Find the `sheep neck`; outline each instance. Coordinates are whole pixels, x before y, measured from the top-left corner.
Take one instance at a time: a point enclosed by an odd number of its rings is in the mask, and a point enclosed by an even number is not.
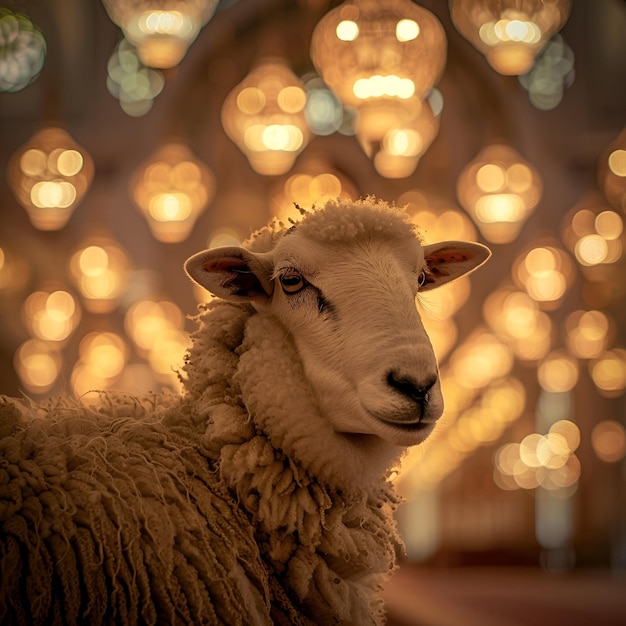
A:
[[[349,449],[359,443],[336,434],[318,412],[291,340],[275,321],[244,306],[215,302],[200,316],[201,330],[195,336],[187,367],[187,405],[193,407],[194,419],[210,458],[214,461],[222,479],[251,520],[265,564],[287,594],[317,623],[323,623],[329,615],[342,616],[342,623],[368,624],[382,622],[382,603],[374,596],[393,567],[401,544],[391,515],[398,501],[382,471],[375,477],[349,465],[361,451]]]

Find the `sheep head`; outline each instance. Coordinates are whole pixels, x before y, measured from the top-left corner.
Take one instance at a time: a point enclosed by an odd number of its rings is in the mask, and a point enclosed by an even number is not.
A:
[[[381,202],[366,200],[351,204],[329,202],[324,208],[304,215],[303,221],[277,234],[268,250],[254,251],[249,247],[222,247],[198,253],[186,262],[185,269],[191,278],[216,296],[231,301],[250,302],[259,313],[272,315],[292,337],[317,402],[336,432],[376,436],[391,444],[405,446],[423,442],[444,410],[436,358],[415,304],[418,293],[433,289],[472,271],[487,260],[491,252],[482,244],[452,241],[422,246],[414,226],[402,211]]]

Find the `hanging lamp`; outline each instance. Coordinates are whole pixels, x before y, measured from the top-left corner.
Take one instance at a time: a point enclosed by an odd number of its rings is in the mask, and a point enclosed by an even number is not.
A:
[[[286,65],[281,59],[266,59],[251,71],[228,95],[224,102],[221,113],[222,124],[226,133],[246,156],[252,168],[262,175],[281,175],[290,170],[298,155],[307,145],[311,136],[304,114],[306,96],[302,82]]]
[[[482,53],[494,70],[503,75],[519,75],[527,73],[532,67],[536,56],[554,34],[558,32],[567,20],[571,7],[571,0],[480,0],[450,0],[450,11],[452,20],[458,31]]]
[[[92,181],[94,170],[92,159],[84,148],[78,145],[65,130],[55,127],[47,127],[37,133],[14,153],[9,162],[8,177],[10,186],[17,200],[26,210],[33,225],[40,230],[49,231],[61,229],[67,222],[71,215],[86,193]]]
[[[103,0],[104,5],[112,21],[121,28],[126,38],[136,47],[141,60],[146,66],[165,69],[176,66],[182,59],[202,28],[212,16],[219,0]]]

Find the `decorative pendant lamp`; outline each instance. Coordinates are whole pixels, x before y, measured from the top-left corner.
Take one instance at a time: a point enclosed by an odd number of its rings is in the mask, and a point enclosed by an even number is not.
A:
[[[255,172],[265,175],[280,175],[286,173],[293,165],[297,156],[306,146],[310,139],[310,133],[304,114],[306,96],[302,82],[280,59],[267,59],[249,73],[229,94],[224,102],[221,113],[222,124],[226,133],[246,156]]]
[[[499,73],[505,75],[519,75],[527,73],[532,67],[535,58],[551,37],[560,30],[568,18],[571,7],[571,0],[500,0],[496,3],[492,0],[450,0],[451,18],[458,31],[486,56],[488,63]]]
[[[327,13],[316,26],[312,36],[311,57],[317,70],[346,107],[358,109],[357,131],[368,154],[372,155],[371,145],[381,141],[390,130],[409,128],[416,123],[422,111],[422,101],[440,77],[446,62],[446,37],[440,22],[432,13],[408,0],[393,0],[382,2],[375,0],[356,0],[343,4]]]
[[[188,237],[198,217],[206,208],[214,196],[215,188],[215,180],[212,173],[206,165],[194,156],[186,145],[179,143],[170,143],[159,149],[136,170],[131,182],[131,195],[146,219],[154,237],[161,242],[172,243],[183,241]]]
[[[170,68],[176,66],[182,59],[202,28],[212,16],[219,0],[103,0],[104,5],[112,21],[122,29],[126,38],[135,46],[142,61],[146,66],[160,68]]]
[[[92,180],[94,169],[92,160],[87,151],[76,143],[64,129],[49,127],[40,131],[14,153],[9,164],[8,176],[10,185],[16,198],[26,210],[33,225],[38,229],[48,231],[61,229],[68,221],[72,213],[85,194]]]
[[[460,203],[468,212],[485,238],[492,243],[509,243],[516,238],[523,224],[537,205],[542,195],[542,183],[538,171],[527,162],[511,147],[499,144],[492,144],[481,151],[473,161],[461,172],[457,184],[457,194]]]

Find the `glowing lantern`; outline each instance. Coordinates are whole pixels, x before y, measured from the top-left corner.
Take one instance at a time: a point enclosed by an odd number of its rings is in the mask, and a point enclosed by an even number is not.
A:
[[[85,194],[92,180],[94,170],[92,161],[86,150],[74,142],[67,132],[59,128],[50,127],[40,131],[14,153],[10,160],[8,176],[13,192],[20,203],[26,210],[33,225],[40,230],[58,230],[66,224],[72,213]]]
[[[46,53],[46,43],[42,33],[32,22],[28,16],[19,13],[15,13],[7,8],[1,7],[0,12],[0,92],[17,92],[23,89],[33,82],[39,74],[43,66]]]
[[[131,191],[133,199],[146,219],[153,236],[161,242],[171,243],[185,240],[189,235],[197,219],[213,198],[215,187],[214,176],[207,166],[195,157],[185,145],[178,143],[171,143],[161,148],[137,169],[131,182]]]
[[[357,0],[343,4],[327,13],[317,25],[312,35],[311,58],[319,73],[345,105],[358,109],[357,133],[367,153],[371,156],[371,144],[382,140],[389,133],[385,141],[387,145],[377,167],[387,176],[396,170],[407,169],[406,161],[419,155],[418,143],[429,144],[423,136],[419,142],[415,134],[421,131],[419,118],[424,108],[422,101],[440,77],[446,62],[446,38],[442,26],[432,13],[407,0],[394,0],[386,2],[375,0]]]
[[[104,5],[112,21],[122,29],[126,38],[135,46],[142,61],[147,67],[170,68],[176,66],[182,59],[202,28],[214,13],[218,0],[103,0]]]
[[[266,60],[250,72],[247,77],[230,92],[223,104],[221,115],[223,127],[229,137],[247,157],[252,168],[257,172],[264,175],[278,175],[286,173],[293,165],[297,156],[306,146],[311,137],[304,113],[306,102],[306,96],[302,82],[281,60]]]
[[[85,307],[88,311],[96,313],[104,313],[112,311],[117,305],[126,286],[129,270],[129,261],[123,250],[112,241],[107,239],[93,239],[83,243],[77,251],[70,257],[70,271],[75,284],[83,297]]]
[[[516,238],[523,224],[536,206],[542,196],[542,183],[538,171],[528,163],[512,148],[498,144],[493,144],[481,151],[478,155],[460,174],[457,185],[457,192],[460,203],[469,213],[485,238],[494,243],[509,243]]]
[[[488,0],[450,0],[450,9],[452,20],[459,32],[486,56],[488,62],[498,73],[506,75],[518,75],[527,73],[532,67],[535,58],[551,37],[560,30],[568,18],[571,6],[571,0],[536,0],[520,2],[516,0],[502,0],[495,2]]]
[[[599,169],[599,184],[604,194],[613,208],[620,209],[626,214],[626,128],[621,133],[615,142],[611,144],[605,154],[601,157]]]

